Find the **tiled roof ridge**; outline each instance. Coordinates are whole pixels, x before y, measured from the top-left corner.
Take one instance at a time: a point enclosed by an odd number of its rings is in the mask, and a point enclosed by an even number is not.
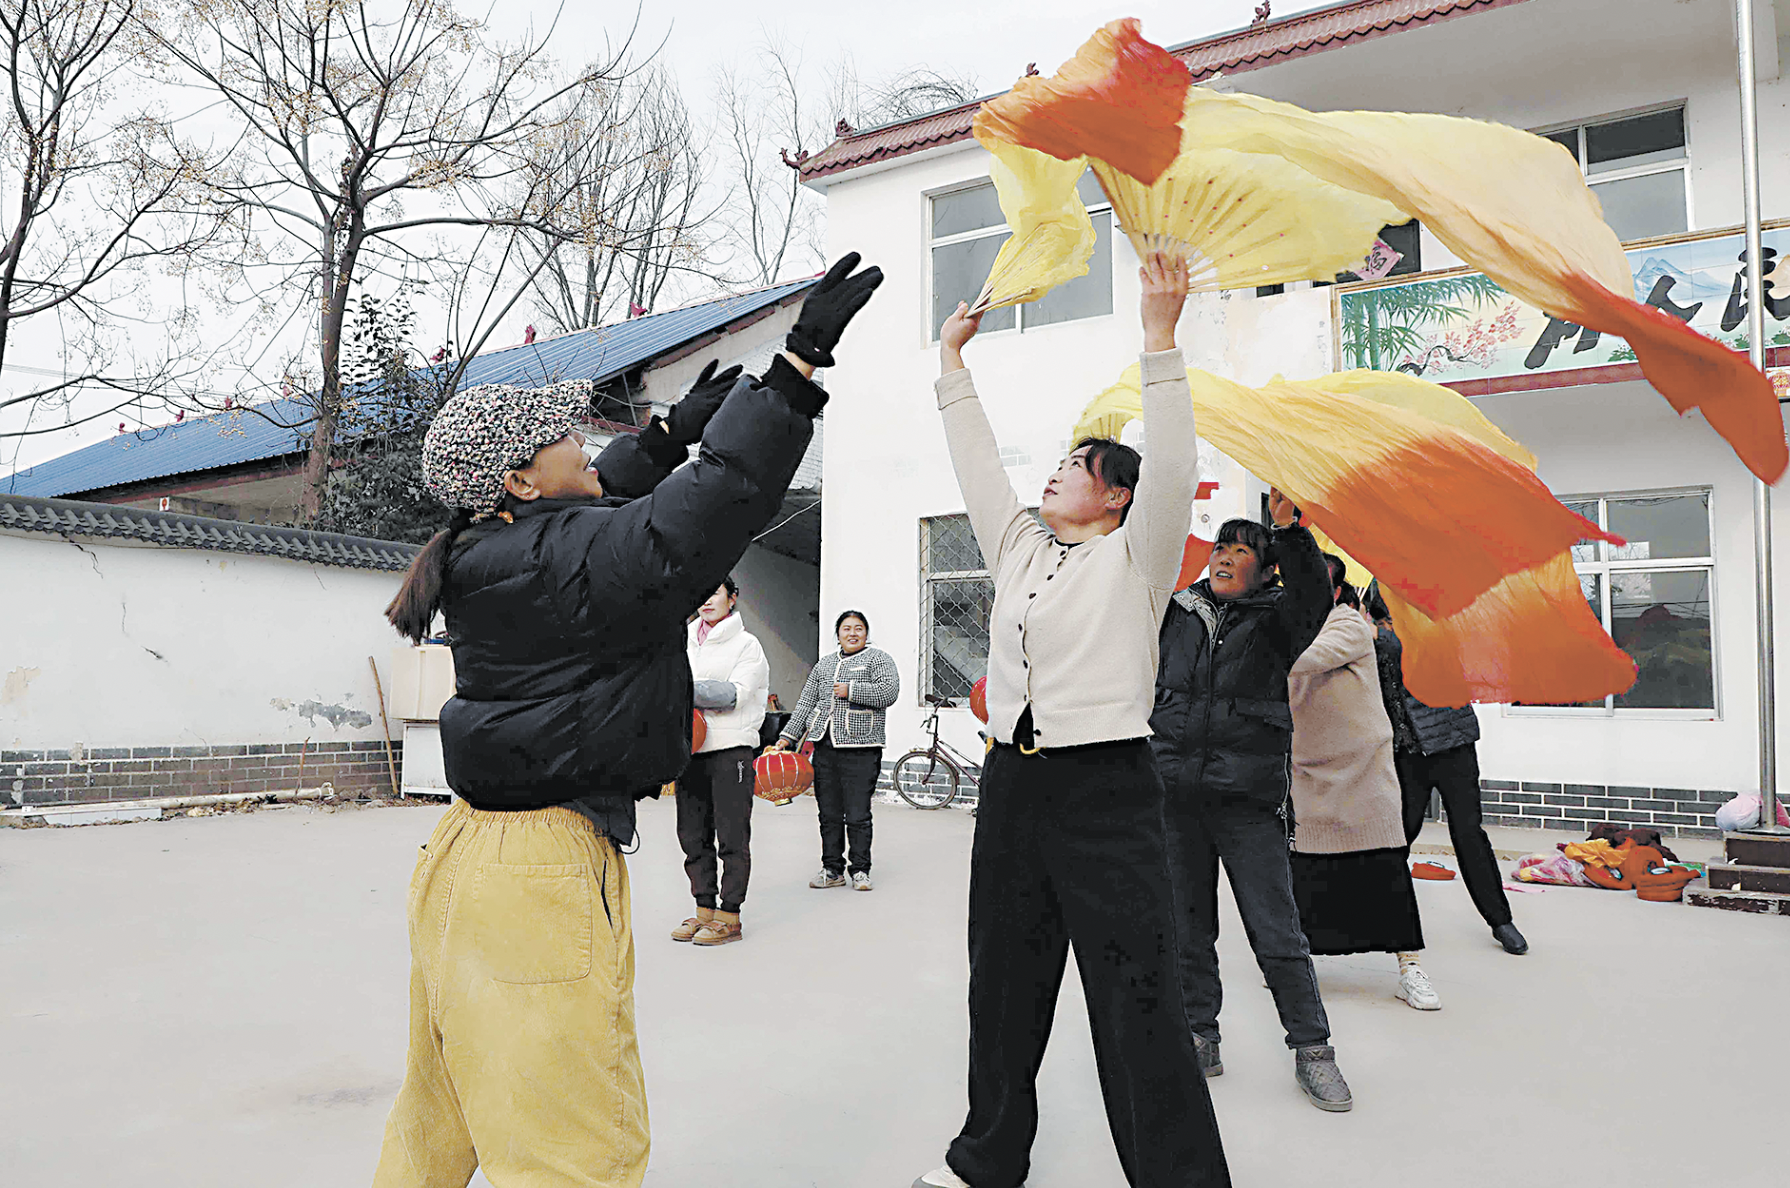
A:
[[[794,286],[805,286],[813,283],[821,274],[815,276],[793,279],[690,302],[664,310],[652,312],[598,326],[582,327],[544,338],[538,338],[534,343],[515,343],[479,352],[481,357],[489,357],[513,350],[532,348],[586,334],[610,332],[620,327],[648,322],[654,319],[733,301],[748,299],[788,287],[792,296],[796,290]]]
[[[1237,73],[1418,26],[1522,3],[1528,0],[1353,0],[1202,38],[1169,48],[1187,66],[1197,82],[1221,73]],[[865,130],[853,130],[801,163],[801,178],[810,180],[969,138],[975,111],[988,96],[949,108]]]
[[[133,540],[160,546],[262,555],[350,568],[403,571],[420,550],[418,545],[303,529],[220,520],[183,513],[151,511],[85,501],[0,494],[0,529],[59,535]]]

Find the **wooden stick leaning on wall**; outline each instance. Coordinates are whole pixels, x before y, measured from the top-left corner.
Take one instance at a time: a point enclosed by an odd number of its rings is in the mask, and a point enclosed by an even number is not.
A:
[[[372,672],[379,704],[384,748],[393,795],[402,799],[403,792],[398,780],[383,689],[376,663],[373,657],[369,655],[368,660]]]

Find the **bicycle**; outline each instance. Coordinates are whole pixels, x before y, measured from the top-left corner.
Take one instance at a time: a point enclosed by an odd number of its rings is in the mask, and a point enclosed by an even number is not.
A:
[[[949,805],[957,798],[964,783],[975,785],[977,778],[969,773],[980,766],[939,738],[939,709],[950,704],[950,699],[930,696],[925,699],[933,707],[923,726],[931,735],[930,746],[909,751],[896,762],[893,769],[893,782],[900,797],[914,808],[937,809]]]

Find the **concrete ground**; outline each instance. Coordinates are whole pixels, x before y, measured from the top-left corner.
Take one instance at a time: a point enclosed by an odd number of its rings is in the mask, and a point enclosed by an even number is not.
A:
[[[0,1181],[9,1187],[327,1188],[368,1183],[401,1069],[406,1003],[405,880],[440,808],[291,809],[80,829],[0,830]],[[1391,957],[1319,958],[1319,972],[1355,1111],[1331,1116],[1306,1105],[1228,897],[1221,954],[1227,986],[1225,1075],[1211,1083],[1236,1184],[1374,1186],[1410,1179],[1489,1187],[1611,1177],[1765,1188],[1787,1183],[1782,1070],[1790,1064],[1782,997],[1790,979],[1790,924],[1571,888],[1511,896],[1532,954],[1514,959],[1495,947],[1459,882],[1420,883],[1430,971],[1445,1008],[1426,1015],[1396,1001]],[[746,942],[710,951],[672,943],[665,934],[688,910],[669,802],[644,805],[641,851],[632,858],[641,1036],[655,1128],[649,1188],[902,1188],[937,1163],[964,1110],[965,872],[973,820],[965,813],[878,806],[875,892],[806,889],[817,851],[813,799],[758,809]],[[1115,1188],[1123,1183],[1100,1108],[1082,998],[1071,974],[1040,1083],[1043,1113],[1030,1188]]]

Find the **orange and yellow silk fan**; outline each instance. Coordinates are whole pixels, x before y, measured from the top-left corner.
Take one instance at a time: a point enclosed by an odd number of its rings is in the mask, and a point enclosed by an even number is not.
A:
[[[1095,229],[1076,187],[1088,164],[1082,156],[1064,162],[1041,152],[977,134],[993,157],[990,172],[1011,235],[1000,248],[985,284],[969,311],[972,316],[993,308],[1037,300],[1053,287],[1086,274],[1095,245]]]
[[[1407,686],[1430,705],[1461,704],[1468,700],[1577,701],[1630,686],[1634,668],[1590,615],[1567,562],[1568,601],[1554,571],[1575,540],[1610,536],[1560,505],[1527,467],[1471,432],[1471,417],[1457,412],[1436,420],[1417,409],[1446,402],[1439,388],[1412,377],[1382,376],[1384,391],[1358,374],[1299,383],[1275,382],[1256,390],[1192,369],[1188,373],[1201,435],[1253,473],[1285,491],[1344,550],[1379,578],[1390,602],[1397,598],[1408,660]],[[1074,435],[1116,436],[1126,421],[1142,414],[1136,366],[1086,408]],[[1507,640],[1481,639],[1480,631],[1515,630]],[[1496,653],[1521,653],[1527,663],[1496,662]],[[1565,648],[1532,664],[1537,648]]]
[[[1363,262],[1383,226],[1405,222],[1409,217],[1388,201],[1335,186],[1282,159],[1206,146],[1189,119],[1178,156],[1152,184],[1141,182],[1096,156],[1089,161],[1121,224],[1141,260],[1159,251],[1189,260],[1190,287],[1196,291],[1276,284],[1309,279],[1328,279]]]
[[[1668,314],[1633,300],[1633,280],[1622,248],[1571,156],[1551,141],[1503,125],[1440,115],[1367,112],[1316,113],[1260,97],[1193,88],[1187,96],[1185,125],[1201,144],[1283,159],[1336,186],[1384,200],[1415,216],[1453,252],[1513,294],[1555,316],[1627,340],[1645,376],[1680,414],[1697,407],[1753,473],[1770,484],[1790,466],[1779,409],[1769,380],[1742,356],[1699,334]]]
[[[1187,68],[1164,49],[1143,39],[1135,18],[1113,21],[1096,32],[1053,77],[1022,77],[1009,92],[983,104],[972,125],[978,140],[987,145],[989,138],[1031,148],[1065,161],[1097,154],[1114,168],[1151,183],[1172,163],[1180,149],[1183,104],[1192,80]]]

